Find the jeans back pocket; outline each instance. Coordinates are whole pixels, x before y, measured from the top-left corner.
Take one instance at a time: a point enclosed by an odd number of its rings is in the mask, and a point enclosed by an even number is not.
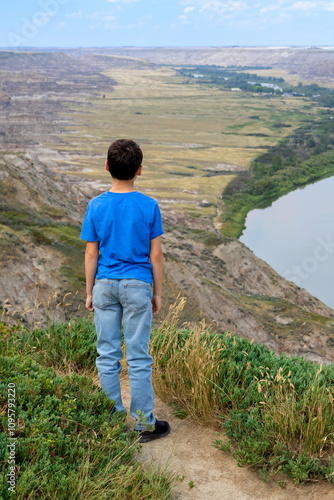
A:
[[[124,290],[125,306],[135,312],[145,311],[150,306],[151,298],[151,286],[149,283],[143,282],[139,280],[133,280],[137,282],[124,284]]]
[[[93,288],[93,298],[92,302],[94,307],[103,308],[108,307],[106,306],[111,305],[112,301],[112,285],[108,283],[100,283],[96,282]]]

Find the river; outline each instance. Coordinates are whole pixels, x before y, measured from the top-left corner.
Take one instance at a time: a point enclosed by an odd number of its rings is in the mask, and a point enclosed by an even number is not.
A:
[[[281,275],[307,291],[327,305],[334,308],[334,177],[330,177],[291,192],[272,203],[272,205],[264,209],[255,209],[249,212],[245,223],[246,227],[240,239],[257,256],[265,261]]]

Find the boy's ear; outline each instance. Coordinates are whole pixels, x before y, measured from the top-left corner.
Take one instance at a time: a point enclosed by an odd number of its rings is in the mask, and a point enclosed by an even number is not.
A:
[[[136,175],[141,175],[142,171],[142,164],[138,169],[136,173]]]
[[[109,168],[108,162],[106,159],[105,165],[106,171],[110,172],[108,171],[110,171]]]

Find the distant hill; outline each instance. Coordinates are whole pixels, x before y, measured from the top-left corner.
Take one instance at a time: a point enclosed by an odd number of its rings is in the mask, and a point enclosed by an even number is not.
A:
[[[94,68],[100,71],[114,67],[130,66],[135,69],[152,68],[155,64],[176,65],[199,65],[203,64],[229,66],[271,67],[285,70],[292,74],[296,74],[306,80],[330,83],[334,81],[334,47],[283,47],[122,47],[63,49],[64,48],[42,49],[25,48],[18,51],[0,50],[0,70],[9,69],[19,70],[30,69],[53,68],[58,69],[69,65],[76,71],[86,73]],[[81,63],[83,57],[85,64]]]
[[[128,56],[122,56],[106,54],[99,54],[98,51],[86,49],[83,52],[80,48],[69,53],[65,53],[58,51],[51,52],[42,50],[37,52],[23,51],[12,51],[0,50],[0,71],[8,70],[15,71],[40,71],[62,73],[66,74],[70,71],[71,74],[92,75],[96,76],[96,70],[101,71],[116,67],[131,67],[132,69],[155,68],[156,64]]]
[[[94,49],[94,53],[140,58],[158,64],[186,65],[191,64],[212,64],[226,66],[234,65],[239,66],[269,66],[286,70],[299,75],[307,80],[313,80],[327,82],[334,82],[334,48],[299,47],[185,47],[142,48],[137,47],[117,48]],[[83,54],[90,53],[91,49],[86,49],[79,51]]]

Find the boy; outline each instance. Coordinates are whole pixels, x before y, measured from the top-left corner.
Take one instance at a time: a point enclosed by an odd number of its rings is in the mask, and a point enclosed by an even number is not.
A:
[[[119,412],[125,416],[126,412],[122,402],[119,377],[122,354],[121,346],[122,336],[121,332],[122,320],[126,347],[131,396],[130,413],[136,419],[135,429],[139,431],[141,443],[166,436],[171,431],[168,422],[156,420],[153,414],[154,395],[151,378],[153,360],[149,353],[149,344],[152,316],[159,313],[161,306],[161,298],[163,259],[160,239],[163,232],[159,207],[155,200],[134,190],[134,182],[142,172],[142,150],[133,140],[121,139],[112,143],[108,150],[106,169],[112,175],[112,188],[93,199],[89,202],[84,220],[80,238],[87,241],[85,260],[87,301],[85,306],[90,312],[94,311],[97,336],[97,351],[99,355],[96,360],[96,364],[102,389],[115,403],[112,413]],[[137,412],[146,417],[145,425],[154,430],[146,430]]]

